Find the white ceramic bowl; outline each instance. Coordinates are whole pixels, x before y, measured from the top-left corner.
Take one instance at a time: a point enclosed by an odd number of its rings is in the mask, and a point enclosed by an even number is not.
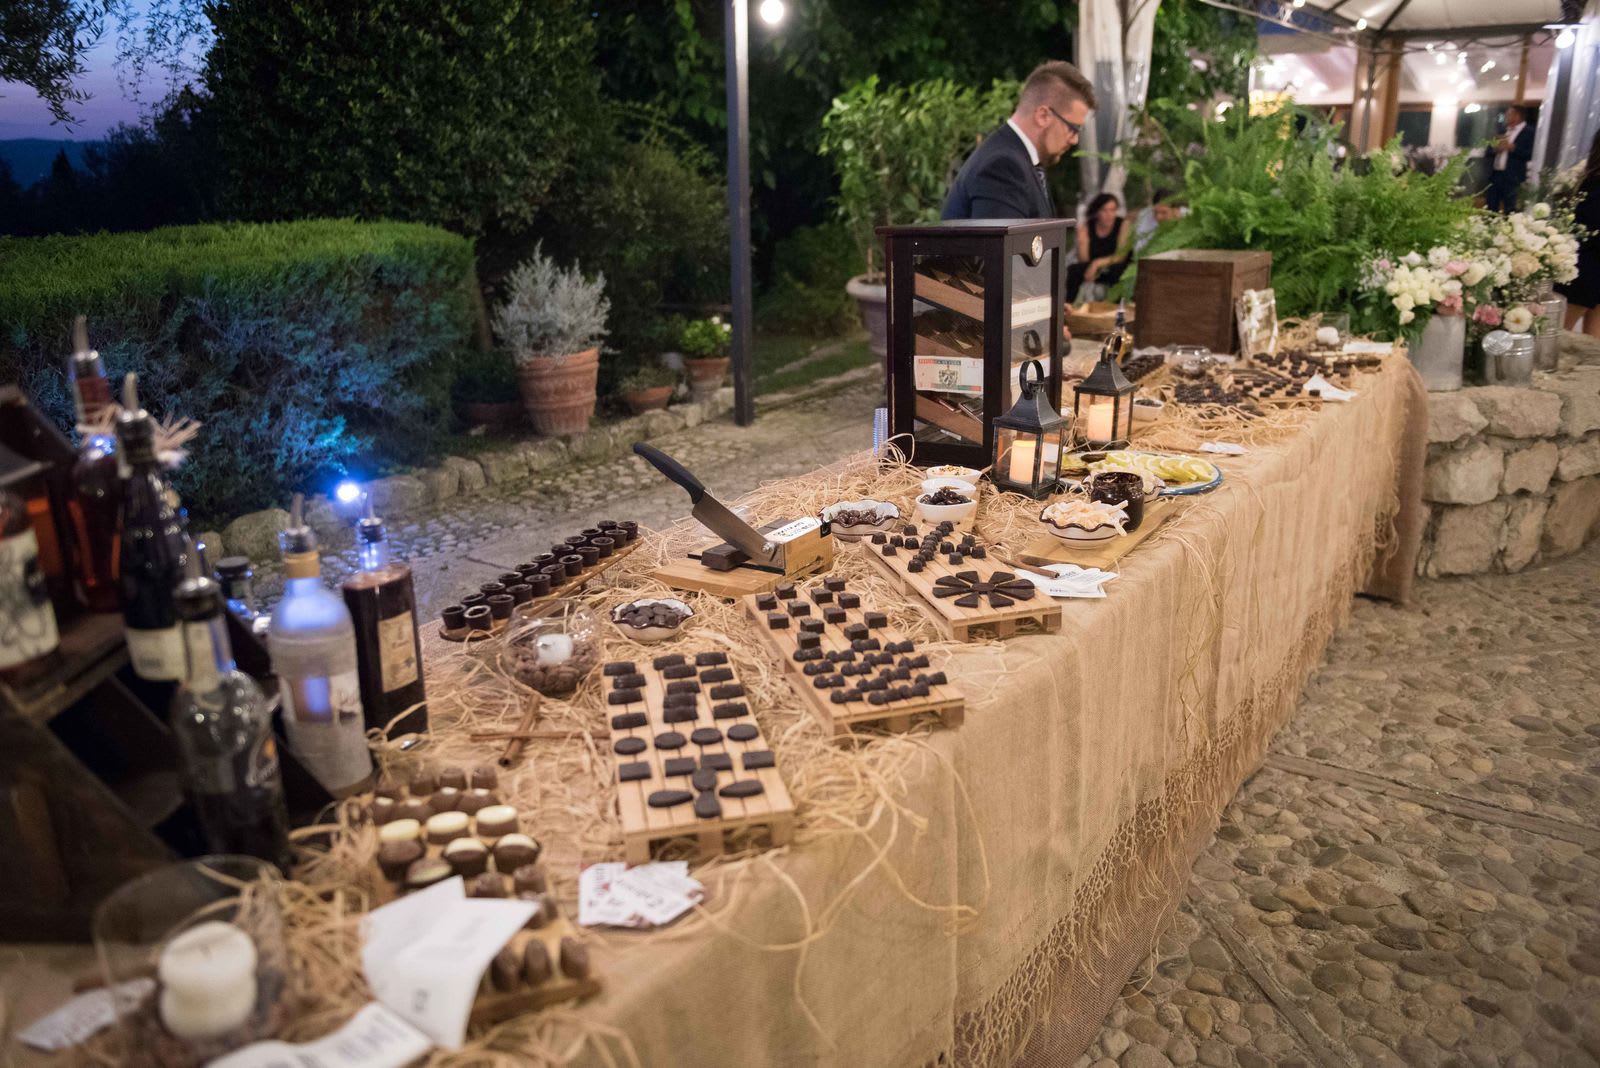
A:
[[[975,484],[958,478],[941,476],[925,478],[920,484],[920,496],[931,495],[941,489],[949,488],[974,500],[978,499],[978,490]]]
[[[641,643],[655,643],[676,635],[695,613],[691,607],[681,600],[666,598],[642,598],[613,608],[610,621],[626,636]],[[661,605],[676,609],[684,618],[674,626],[637,627],[619,619],[619,614],[625,609],[643,605]]]
[[[983,474],[975,469],[950,465],[937,465],[926,470],[927,479],[923,484],[926,492],[927,483],[934,480],[955,480],[963,483],[975,493]]]
[[[1045,517],[1050,505],[1040,512],[1039,520],[1049,533],[1060,540],[1070,543],[1091,543],[1107,541],[1120,535],[1116,525],[1108,523],[1088,527],[1076,522],[1062,523]]]
[[[1160,418],[1164,412],[1165,405],[1162,400],[1151,398],[1136,398],[1132,406],[1133,422],[1152,422]]]
[[[891,503],[870,499],[852,501],[841,501],[824,507],[820,513],[820,518],[829,523],[833,535],[848,538],[857,538],[887,530],[901,516],[898,507]],[[865,511],[871,509],[880,517],[876,523],[841,525],[833,522],[833,517],[843,511]]]
[[[975,518],[977,507],[976,494],[961,485],[928,488],[917,498],[916,507],[918,514],[925,523],[936,524],[947,521],[957,525],[969,522]],[[951,488],[969,497],[967,503],[948,505],[934,505],[926,503],[923,498],[930,495],[940,488]],[[950,482],[952,480],[929,480],[929,482],[936,481]]]

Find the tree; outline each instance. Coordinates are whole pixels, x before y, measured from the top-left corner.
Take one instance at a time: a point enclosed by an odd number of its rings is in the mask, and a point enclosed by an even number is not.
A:
[[[336,214],[430,222],[477,235],[493,224],[522,225],[532,220],[585,142],[585,130],[599,103],[590,14],[574,0],[283,0],[274,4],[223,0],[210,9],[215,39],[204,70],[222,155],[231,176],[230,206],[244,217],[268,219],[308,214]]]
[[[112,0],[8,0],[0,6],[0,82],[15,81],[31,88],[48,103],[55,121],[66,123],[74,121],[69,105],[83,102],[87,96],[72,83],[85,72],[83,56],[100,39]]]

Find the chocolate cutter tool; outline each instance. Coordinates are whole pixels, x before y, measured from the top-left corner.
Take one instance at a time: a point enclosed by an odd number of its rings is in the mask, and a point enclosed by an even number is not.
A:
[[[774,522],[757,530],[714,497],[693,473],[667,454],[647,444],[635,443],[632,449],[673,482],[688,492],[692,505],[691,516],[725,542],[688,555],[709,569],[719,571],[749,568],[795,578],[831,568],[833,553],[831,532],[822,520],[810,517]]]

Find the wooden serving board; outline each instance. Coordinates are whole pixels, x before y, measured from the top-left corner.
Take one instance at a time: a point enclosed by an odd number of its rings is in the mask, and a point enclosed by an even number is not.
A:
[[[1081,567],[1108,570],[1157,530],[1176,510],[1175,504],[1159,499],[1155,502],[1146,502],[1144,518],[1137,530],[1102,542],[1086,543],[1068,543],[1046,532],[1027,544],[1020,555],[1023,562],[1036,565],[1053,564],[1074,564]]]
[[[765,643],[782,660],[793,685],[824,726],[839,737],[856,728],[870,726],[895,731],[907,730],[917,716],[936,715],[949,728],[960,726],[964,718],[964,697],[926,664],[911,666],[920,659],[913,642],[838,578],[830,578],[802,590],[791,586],[781,592],[743,598],[742,604]],[[876,705],[853,685],[817,686],[817,681],[837,679],[843,684],[854,684],[902,666],[912,673],[911,679],[885,683],[884,694],[895,694],[900,686],[926,678],[926,694],[888,697]],[[838,657],[832,667],[860,669],[868,656],[888,656],[888,663],[873,667],[869,675],[818,671],[812,666],[825,664],[830,654]],[[821,659],[797,659],[808,623],[814,627]],[[851,638],[845,628],[866,628],[866,635]],[[853,641],[876,643],[877,649],[853,648]],[[833,695],[850,693],[852,699],[836,703]],[[773,626],[773,615],[782,616],[785,625]],[[902,647],[897,654],[883,652],[890,645]]]
[[[548,607],[560,599],[580,589],[610,569],[637,549],[641,543],[637,537],[634,541],[614,550],[610,556],[598,561],[593,567],[586,568],[575,576],[568,576],[560,586],[553,585],[550,593],[513,608],[514,613],[520,609],[525,613]],[[493,621],[489,632],[474,632],[465,628],[456,630],[447,629],[440,623],[439,636],[452,641],[478,641],[501,634],[509,624],[509,620]]]
[[[1003,607],[993,607],[986,596],[978,607],[965,607],[954,603],[959,598],[935,596],[935,588],[942,577],[976,573],[981,581],[989,581],[995,573],[1009,571],[1004,565],[992,559],[966,559],[958,564],[949,563],[946,553],[936,553],[924,570],[914,573],[907,570],[907,564],[917,556],[913,548],[899,548],[895,556],[883,556],[882,546],[867,542],[860,548],[872,565],[901,589],[916,594],[929,608],[929,618],[946,637],[960,642],[979,640],[981,636],[971,633],[979,628],[993,631],[1000,638],[1013,636],[1021,623],[1032,622],[1048,634],[1057,631],[1061,624],[1062,608],[1036,589],[1032,597]],[[918,526],[918,531],[927,532],[927,526]]]
[[[696,843],[701,857],[722,853],[729,832],[766,828],[772,846],[786,845],[793,837],[794,805],[749,705],[749,697],[724,652],[661,655],[652,660],[614,661],[605,665],[603,691],[618,782],[618,807],[623,829],[625,861],[631,865],[648,861],[654,846],[684,838]],[[667,807],[651,806],[651,797],[662,791],[684,791],[690,798]],[[693,703],[675,704],[669,716],[666,697],[675,682],[685,691],[693,688]],[[723,795],[731,785],[754,782],[762,789],[751,796]],[[714,772],[711,789],[702,791],[693,782],[696,772]],[[715,814],[699,815],[696,810],[708,794],[717,807]],[[692,740],[697,731],[716,731],[699,742]]]

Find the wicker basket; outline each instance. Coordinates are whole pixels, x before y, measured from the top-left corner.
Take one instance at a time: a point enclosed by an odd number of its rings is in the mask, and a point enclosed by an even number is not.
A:
[[[1113,331],[1118,305],[1107,302],[1087,302],[1076,306],[1069,306],[1066,316],[1066,324],[1075,337],[1108,337]],[[1131,327],[1135,319],[1135,305],[1129,302],[1126,306],[1126,326]]]

